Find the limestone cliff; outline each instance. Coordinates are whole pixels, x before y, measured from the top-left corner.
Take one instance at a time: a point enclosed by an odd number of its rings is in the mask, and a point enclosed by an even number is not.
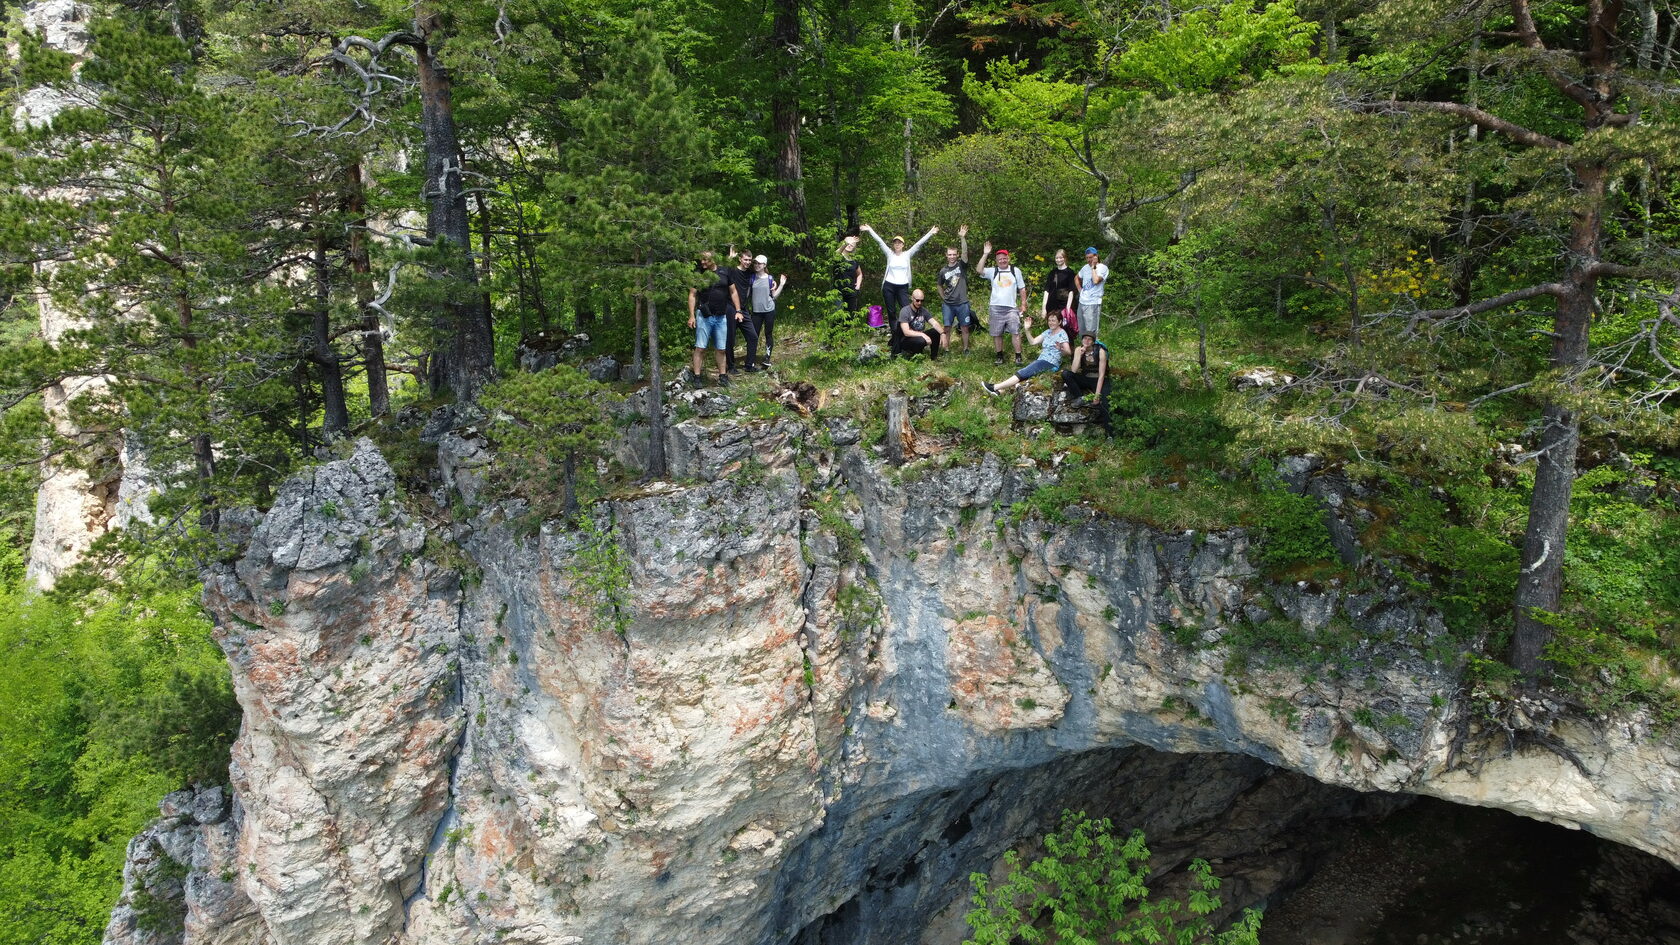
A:
[[[234,759],[233,841],[191,862],[230,887],[185,902],[185,942],[342,943],[934,943],[958,937],[967,878],[1071,805],[1108,813],[1149,830],[1167,866],[1193,855],[1241,857],[1265,844],[1311,854],[1282,840],[1310,816],[1355,816],[1399,791],[1500,808],[1580,828],[1680,863],[1680,756],[1637,719],[1587,720],[1541,704],[1508,706],[1496,725],[1452,664],[1425,656],[1445,628],[1424,604],[1397,591],[1271,584],[1255,572],[1242,531],[1170,534],[1073,510],[1057,525],[1008,513],[1054,471],[984,462],[907,475],[880,462],[849,424],[718,420],[678,423],[671,438],[674,480],[596,506],[592,529],[533,522],[519,503],[484,502],[478,474],[488,455],[470,427],[436,430],[446,493],[466,497],[454,522],[427,522],[408,509],[391,469],[370,443],[287,484],[235,563],[211,574],[206,591],[246,714]],[[1314,632],[1336,622],[1356,629],[1363,671],[1338,678],[1230,665],[1219,639],[1239,622],[1277,617]],[[1260,901],[1288,877],[1236,867],[1231,900]],[[114,923],[108,942],[149,942]]]
[[[78,444],[92,462],[76,467],[52,459],[42,463],[26,577],[34,587],[49,588],[85,556],[94,541],[106,532],[149,517],[147,505],[152,489],[137,443],[119,431],[81,429],[70,415],[70,404],[78,398],[98,396],[107,386],[104,377],[69,377],[43,391],[44,408],[59,437]],[[87,27],[93,8],[76,0],[30,0],[22,5],[21,26],[48,48],[69,54],[79,60],[86,56],[91,38]],[[22,90],[12,113],[14,123],[44,125],[69,108],[84,106],[89,102],[54,88],[38,87]],[[79,325],[77,314],[62,309],[47,291],[36,292],[40,334],[52,344]],[[43,287],[50,281],[55,262],[36,264],[36,284]],[[71,200],[79,197],[70,188],[58,189]]]

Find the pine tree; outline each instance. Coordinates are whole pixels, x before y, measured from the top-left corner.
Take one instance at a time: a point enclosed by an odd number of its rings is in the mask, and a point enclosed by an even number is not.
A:
[[[7,130],[5,171],[10,184],[0,216],[0,242],[29,259],[54,262],[44,292],[81,324],[61,337],[53,351],[7,358],[4,381],[17,398],[69,377],[103,376],[109,381],[103,392],[71,401],[72,418],[80,429],[126,429],[137,438],[166,488],[156,510],[163,522],[215,524],[217,510],[264,495],[293,460],[304,419],[294,378],[299,354],[285,327],[288,299],[272,278],[284,259],[267,251],[274,237],[267,159],[279,126],[250,101],[210,91],[200,83],[196,58],[167,23],[142,13],[121,12],[93,21],[90,56],[76,80],[50,50],[25,50],[24,61],[73,103],[45,126]]]
[[[686,291],[695,278],[695,260],[701,250],[722,240],[724,225],[719,196],[708,186],[713,173],[709,158],[711,144],[691,93],[680,86],[668,66],[651,12],[642,11],[627,35],[615,40],[605,54],[603,77],[570,108],[581,134],[567,156],[566,172],[552,181],[551,196],[558,205],[548,216],[563,223],[554,240],[563,257],[581,264],[604,267],[603,280],[637,292],[646,303],[650,365],[650,476],[665,476],[661,361],[658,346],[658,301]]]

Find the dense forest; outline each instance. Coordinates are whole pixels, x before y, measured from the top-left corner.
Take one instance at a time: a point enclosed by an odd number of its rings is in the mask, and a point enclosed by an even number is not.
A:
[[[1680,13],[1666,0],[790,0],[617,4],[609,0],[106,0],[83,10],[75,49],[49,43],[28,26],[34,3],[0,0],[7,35],[0,158],[0,579],[0,943],[95,942],[117,889],[123,845],[167,789],[221,777],[238,713],[195,595],[196,567],[228,552],[225,525],[356,434],[403,450],[402,412],[463,400],[553,397],[567,383],[518,384],[520,354],[586,332],[589,352],[680,369],[692,344],[684,304],[700,250],[747,245],[790,274],[780,374],[874,392],[924,376],[924,366],[855,364],[869,330],[835,305],[835,245],[864,225],[911,238],[940,226],[921,270],[959,227],[1014,251],[1036,286],[1055,250],[1096,246],[1112,270],[1103,333],[1115,360],[1115,438],[1051,445],[1077,455],[1025,515],[1076,502],[1167,526],[1258,528],[1262,560],[1277,579],[1405,582],[1433,596],[1490,700],[1521,685],[1550,685],[1598,712],[1638,705],[1680,719],[1680,177]],[[137,452],[153,479],[149,514],[97,542],[83,567],[40,595],[23,580],[38,482],[54,468],[80,468],[96,481]],[[1366,485],[1366,562],[1337,554],[1312,503],[1275,487],[1278,461],[1308,453]],[[1049,449],[979,395],[932,416],[931,429],[973,449]],[[1324,646],[1266,624],[1239,633],[1260,658],[1332,661]],[[1289,383],[1236,391],[1232,374],[1263,366]],[[866,295],[882,264],[865,241]],[[878,425],[879,397],[858,413]]]

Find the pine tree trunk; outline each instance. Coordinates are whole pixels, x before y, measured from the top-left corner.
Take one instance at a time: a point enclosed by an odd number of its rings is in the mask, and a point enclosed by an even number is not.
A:
[[[643,341],[644,327],[641,317],[639,299],[633,302],[634,341],[633,346],[633,374],[637,377],[641,377],[644,367],[644,345]]]
[[[667,476],[667,465],[665,447],[665,432],[663,422],[663,383],[658,340],[657,304],[653,294],[654,289],[651,276],[648,281],[646,298],[648,346],[650,369],[648,402],[649,408],[649,441],[648,474],[650,478],[661,479]]]
[[[443,340],[432,359],[430,379],[434,392],[449,391],[459,400],[471,400],[493,371],[493,347],[489,318],[472,257],[471,228],[464,191],[464,178],[456,157],[460,153],[452,102],[452,81],[448,71],[436,63],[427,42],[414,45],[421,104],[421,122],[425,143],[425,195],[428,202],[427,233],[440,252],[447,254],[447,275],[458,282],[457,301],[446,303],[438,334]]]
[[[346,251],[357,308],[362,320],[360,342],[367,379],[370,415],[376,418],[389,414],[389,388],[383,344],[383,333],[379,315],[372,305],[375,295],[371,275],[371,262],[367,240],[366,192],[360,162],[353,162],[345,167],[343,177],[343,205],[351,220]]]
[[[341,361],[332,345],[330,316],[331,286],[328,255],[329,235],[323,226],[316,226],[312,251],[312,265],[314,276],[315,303],[311,319],[311,338],[310,359],[318,369],[322,393],[323,413],[323,437],[330,441],[342,435],[350,426]]]
[[[815,259],[816,249],[810,229],[803,174],[800,138],[801,118],[797,51],[800,45],[800,29],[797,0],[776,0],[772,42],[777,54],[777,80],[772,99],[773,126],[779,145],[776,167],[778,193],[788,206],[790,226],[799,237],[801,252],[809,259]]]
[[[1515,602],[1511,663],[1531,681],[1545,668],[1544,650],[1554,631],[1546,616],[1559,611],[1571,498],[1577,467],[1579,417],[1564,404],[1554,400],[1543,409],[1540,455],[1526,523]],[[1603,230],[1603,214],[1609,175],[1605,157],[1588,157],[1573,166],[1576,199],[1565,257],[1569,268],[1565,279],[1566,289],[1556,297],[1550,365],[1563,373],[1570,386],[1588,358],[1591,314],[1597,282],[1592,268],[1599,260]],[[1616,16],[1622,5],[1615,1],[1596,8],[1587,26],[1588,46],[1584,83],[1597,94],[1584,108],[1584,129],[1588,136],[1602,128],[1613,109],[1614,96],[1609,85]]]

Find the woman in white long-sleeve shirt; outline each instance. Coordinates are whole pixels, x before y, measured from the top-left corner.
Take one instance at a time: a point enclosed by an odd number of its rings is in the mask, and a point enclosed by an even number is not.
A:
[[[927,241],[938,232],[938,227],[933,227],[919,240],[906,251],[902,237],[894,237],[890,247],[870,225],[862,224],[860,230],[868,232],[880,247],[886,258],[882,287],[884,311],[888,325],[895,321],[898,314],[909,302],[911,283],[911,260]]]

